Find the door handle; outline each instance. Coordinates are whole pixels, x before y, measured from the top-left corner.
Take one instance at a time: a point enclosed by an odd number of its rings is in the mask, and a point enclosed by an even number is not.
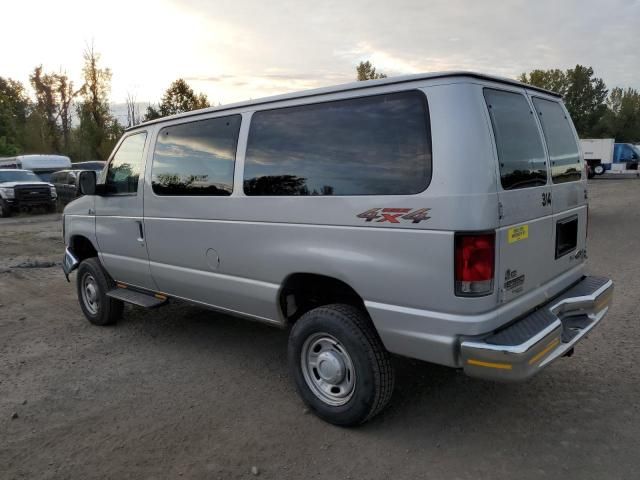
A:
[[[138,242],[142,245],[144,245],[145,242],[144,235],[143,225],[141,220],[137,220],[136,222],[138,226],[138,230],[139,236],[137,239]]]

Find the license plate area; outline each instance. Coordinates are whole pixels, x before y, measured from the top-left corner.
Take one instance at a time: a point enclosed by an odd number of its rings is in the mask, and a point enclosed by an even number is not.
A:
[[[556,235],[555,258],[557,259],[575,250],[577,246],[578,228],[578,215],[564,218],[558,221],[556,225]]]

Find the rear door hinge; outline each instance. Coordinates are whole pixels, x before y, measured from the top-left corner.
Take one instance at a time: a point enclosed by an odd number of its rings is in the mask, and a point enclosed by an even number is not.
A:
[[[498,209],[499,219],[501,220],[503,217],[503,204],[500,202],[498,202]]]

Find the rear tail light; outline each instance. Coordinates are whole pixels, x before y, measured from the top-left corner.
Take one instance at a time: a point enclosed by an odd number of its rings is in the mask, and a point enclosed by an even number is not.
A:
[[[457,296],[480,296],[492,293],[495,267],[495,233],[483,234],[456,234],[455,239],[455,292]]]

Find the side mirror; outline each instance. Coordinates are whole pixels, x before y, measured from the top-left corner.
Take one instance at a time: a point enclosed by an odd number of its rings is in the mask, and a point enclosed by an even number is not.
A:
[[[80,192],[84,195],[96,195],[96,175],[95,171],[81,171],[79,177]]]

